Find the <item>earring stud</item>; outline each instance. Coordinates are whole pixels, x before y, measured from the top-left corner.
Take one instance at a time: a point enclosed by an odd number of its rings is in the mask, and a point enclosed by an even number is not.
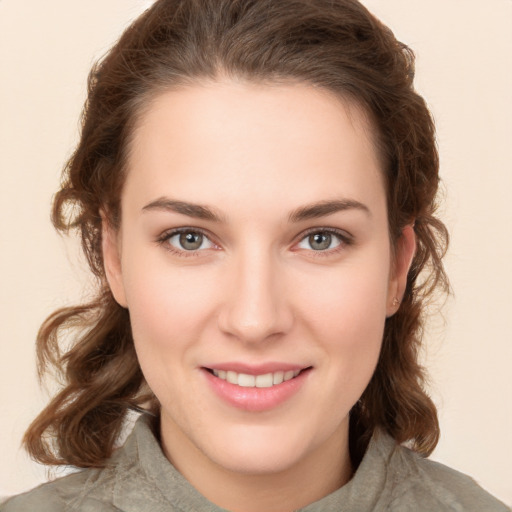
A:
[[[392,303],[394,307],[396,307],[400,305],[400,300],[396,297],[394,298]]]

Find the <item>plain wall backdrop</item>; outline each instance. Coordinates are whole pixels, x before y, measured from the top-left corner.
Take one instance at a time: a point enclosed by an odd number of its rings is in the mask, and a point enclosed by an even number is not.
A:
[[[443,217],[451,231],[452,241],[446,263],[455,294],[443,308],[443,315],[435,315],[425,338],[426,360],[431,376],[431,392],[440,411],[442,438],[433,458],[473,476],[482,486],[507,503],[512,505],[512,171],[511,166],[512,118],[512,0],[364,0],[364,4],[393,29],[398,38],[410,45],[417,54],[417,88],[426,98],[437,121],[442,176],[446,191],[442,209]],[[55,309],[82,299],[90,285],[74,241],[64,241],[55,234],[49,220],[51,197],[58,187],[60,172],[76,141],[88,70],[118,37],[124,27],[152,2],[137,0],[0,0],[0,454],[0,496],[24,491],[45,480],[46,470],[31,462],[20,448],[21,435],[48,398],[38,387],[35,366],[34,338],[41,321]]]

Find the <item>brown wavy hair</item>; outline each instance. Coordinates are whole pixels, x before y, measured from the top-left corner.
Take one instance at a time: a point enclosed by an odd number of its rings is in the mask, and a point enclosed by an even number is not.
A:
[[[106,281],[101,248],[101,212],[107,212],[110,224],[119,228],[121,195],[133,128],[158,92],[223,76],[266,83],[305,83],[328,90],[362,107],[372,121],[376,146],[381,158],[386,185],[390,235],[395,245],[404,226],[413,223],[418,247],[408,276],[405,293],[398,312],[386,321],[383,344],[377,368],[366,390],[351,412],[350,429],[351,454],[359,459],[371,434],[378,426],[400,443],[408,442],[417,452],[427,456],[437,444],[439,432],[436,408],[424,390],[425,374],[418,360],[426,304],[437,289],[448,291],[448,283],[441,261],[448,243],[447,229],[435,215],[439,164],[433,120],[422,98],[413,90],[414,55],[408,47],[395,39],[393,33],[355,0],[159,0],[130,26],[115,45],[90,73],[80,141],[64,170],[61,187],[54,199],[52,221],[59,232],[79,231],[83,249],[98,285],[97,298],[88,304],[56,310],[43,324],[37,339],[38,366],[41,377],[51,368],[61,377],[62,389],[29,427],[23,442],[33,458],[45,464],[100,468],[113,451],[128,410],[146,408],[158,415],[158,403],[144,381],[134,348],[128,312],[116,303]],[[64,339],[72,341],[64,351]]]

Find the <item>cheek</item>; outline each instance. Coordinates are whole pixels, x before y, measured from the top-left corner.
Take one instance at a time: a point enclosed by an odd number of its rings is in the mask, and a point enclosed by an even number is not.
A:
[[[123,263],[123,275],[126,295],[135,345],[141,366],[149,382],[153,375],[166,374],[166,367],[186,360],[191,355],[188,349],[199,336],[210,314],[215,288],[207,284],[212,281],[196,268],[192,271],[169,264],[167,254],[154,251],[143,252],[135,250],[129,251],[127,246],[126,257]]]
[[[180,417],[186,416],[186,411],[194,407],[193,402],[199,399],[197,393],[189,393],[183,389],[184,384],[190,382],[190,375],[186,370],[194,367],[197,360],[197,353],[194,348],[197,341],[201,337],[205,318],[208,314],[204,295],[197,291],[189,280],[162,276],[151,271],[145,271],[143,280],[134,279],[129,286],[128,300],[134,344],[141,369],[149,386],[160,402],[164,410],[173,411],[173,415]]]
[[[172,272],[165,274],[148,270],[142,275],[130,280],[127,289],[127,301],[129,306],[131,321],[135,339],[154,344],[173,345],[179,344],[185,333],[189,337],[200,325],[201,321],[208,313],[209,304],[211,300],[204,286],[198,286],[197,279],[184,278]]]
[[[308,319],[319,328],[323,328],[330,333],[338,333],[343,339],[364,342],[367,336],[376,329],[380,330],[385,322],[388,291],[388,267],[385,261],[371,264],[348,265],[336,272],[330,272],[321,278],[317,275],[311,278],[309,285],[297,288],[296,292]]]
[[[355,403],[359,398],[370,379],[377,363],[381,347],[386,317],[388,278],[388,265],[379,261],[371,265],[365,265],[348,267],[337,273],[331,273],[323,282],[318,280],[304,291],[299,291],[303,314],[302,317],[311,337],[317,340],[327,358],[330,377],[338,389],[351,390],[345,398]]]

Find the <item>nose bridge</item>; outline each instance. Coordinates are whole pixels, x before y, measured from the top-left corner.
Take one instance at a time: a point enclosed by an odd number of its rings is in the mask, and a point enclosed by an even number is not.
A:
[[[242,341],[252,343],[262,341],[274,335],[283,334],[289,329],[292,317],[283,285],[283,277],[277,255],[269,248],[256,243],[251,243],[242,248],[230,263],[230,293],[225,299],[219,318],[221,330],[235,336]]]

